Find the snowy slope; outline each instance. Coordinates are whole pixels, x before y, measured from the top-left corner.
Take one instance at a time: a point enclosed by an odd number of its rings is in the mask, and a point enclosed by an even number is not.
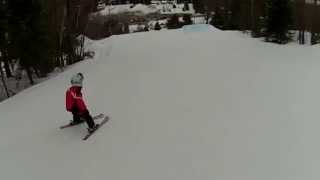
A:
[[[16,96],[0,104],[0,178],[7,180],[54,180],[61,179],[84,180],[99,180],[103,179],[118,180],[247,180],[318,180],[320,176],[319,142],[320,62],[319,48],[293,45],[283,46],[265,43],[244,37],[239,32],[223,32],[213,29],[207,32],[185,33],[181,30],[141,33],[113,37],[109,39],[93,42],[90,47],[96,50],[96,56],[94,60],[82,62],[56,77],[22,92]],[[85,134],[85,125],[59,131],[58,127],[72,117],[64,111],[64,94],[69,82],[69,76],[80,71],[85,74],[84,93],[92,113],[105,112],[111,116],[111,121],[86,142],[80,140]]]

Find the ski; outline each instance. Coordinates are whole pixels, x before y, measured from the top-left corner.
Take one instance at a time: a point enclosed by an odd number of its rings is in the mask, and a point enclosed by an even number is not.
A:
[[[60,125],[60,129],[63,129],[71,127],[76,126],[85,122],[83,119],[80,123],[72,123],[72,119],[70,122],[71,123],[61,126]],[[99,114],[93,117],[94,120],[99,119],[104,117],[104,114],[100,113],[102,114]]]
[[[101,123],[99,123],[97,128],[92,132],[90,132],[82,139],[85,140],[86,140],[92,135],[101,127],[106,123],[109,121],[109,117],[107,116],[106,116]]]

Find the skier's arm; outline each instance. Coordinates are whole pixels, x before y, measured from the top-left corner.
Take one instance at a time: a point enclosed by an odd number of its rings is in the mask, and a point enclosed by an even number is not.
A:
[[[70,112],[72,111],[73,107],[73,98],[70,91],[67,91],[66,94],[66,110]]]
[[[87,107],[83,98],[82,93],[78,93],[80,94],[73,94],[74,98],[76,101],[76,106],[79,111],[80,114],[82,114],[88,111],[87,108]]]

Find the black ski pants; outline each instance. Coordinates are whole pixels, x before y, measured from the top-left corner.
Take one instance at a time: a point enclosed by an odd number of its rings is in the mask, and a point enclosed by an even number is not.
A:
[[[92,117],[88,111],[86,111],[86,112],[80,115],[75,112],[72,112],[73,116],[73,120],[75,123],[82,122],[80,121],[85,120],[89,128],[93,128],[95,125],[95,123]]]

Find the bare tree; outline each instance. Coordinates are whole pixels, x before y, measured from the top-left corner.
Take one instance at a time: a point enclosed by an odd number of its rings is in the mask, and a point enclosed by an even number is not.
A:
[[[296,3],[296,12],[295,16],[296,21],[296,25],[299,33],[298,38],[300,44],[305,44],[305,40],[306,22],[306,16],[305,12],[306,6],[305,0],[297,0]]]
[[[10,97],[9,91],[6,83],[5,76],[3,70],[1,63],[2,64],[0,61],[0,70],[1,80],[6,93],[7,97]]]
[[[319,38],[318,35],[319,31],[317,34],[316,26],[318,21],[316,20],[317,18],[315,17],[319,17],[317,15],[319,8],[317,5],[318,0],[314,0],[313,4],[312,11],[313,18],[311,24],[311,44],[313,45],[317,43],[317,39]]]

